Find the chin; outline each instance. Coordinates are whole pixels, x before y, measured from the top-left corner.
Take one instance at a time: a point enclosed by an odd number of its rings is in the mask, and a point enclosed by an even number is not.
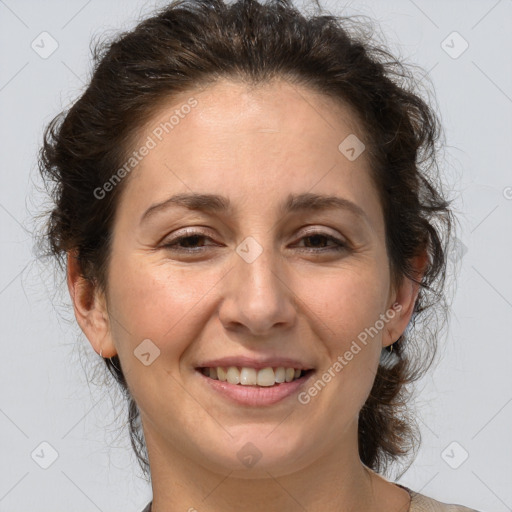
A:
[[[305,458],[305,438],[312,439],[304,431],[304,438],[293,440],[287,431],[276,429],[277,423],[269,427],[249,428],[245,427],[239,435],[231,437],[227,440],[227,445],[220,442],[212,442],[207,449],[203,450],[201,454],[200,463],[207,468],[213,471],[223,473],[229,472],[231,477],[246,479],[268,478],[269,474],[276,477],[291,474],[312,463]],[[211,445],[220,449],[211,452]]]

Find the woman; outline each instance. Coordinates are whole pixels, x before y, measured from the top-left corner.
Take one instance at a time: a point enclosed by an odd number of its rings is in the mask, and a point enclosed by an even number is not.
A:
[[[131,440],[141,466],[151,478],[153,498],[143,512],[259,510],[408,511],[470,509],[460,506],[453,508],[382,477],[387,467],[412,453],[416,431],[406,411],[407,386],[428,369],[435,351],[435,328],[421,333],[413,325],[440,308],[453,215],[434,171],[440,126],[432,109],[413,91],[408,70],[384,50],[351,33],[348,19],[325,16],[306,18],[285,0],[262,5],[253,0],[239,1],[228,6],[219,0],[176,1],[96,53],[97,66],[87,89],[70,110],[53,120],[47,130],[40,161],[43,178],[55,184],[47,237],[50,252],[63,262],[78,324],[128,398]]]

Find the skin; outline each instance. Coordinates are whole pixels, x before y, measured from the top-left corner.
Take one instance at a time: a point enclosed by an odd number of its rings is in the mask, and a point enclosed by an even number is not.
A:
[[[106,295],[81,277],[74,258],[68,258],[68,284],[78,323],[96,351],[106,357],[118,354],[131,392],[139,407],[150,460],[153,491],[153,512],[175,510],[234,511],[242,504],[245,511],[407,511],[410,500],[407,492],[365,467],[359,459],[357,444],[357,417],[372,387],[382,348],[394,342],[408,325],[419,289],[407,278],[396,288],[391,282],[384,235],[384,219],[376,189],[370,177],[366,152],[350,162],[337,147],[352,132],[365,141],[354,115],[348,108],[310,90],[280,81],[255,88],[225,80],[200,91],[190,92],[163,104],[149,124],[139,132],[135,149],[140,147],[158,124],[193,96],[199,104],[143,159],[129,177],[117,208]],[[305,406],[294,397],[267,407],[238,406],[215,394],[199,379],[194,367],[207,359],[232,355],[293,356],[315,368],[320,377],[360,334],[396,303],[402,307],[323,390]],[[230,213],[207,213],[175,207],[159,212],[140,225],[140,217],[149,207],[175,194],[191,192],[227,195],[235,210]],[[366,221],[343,209],[280,214],[277,206],[291,193],[334,194],[355,203],[366,213]],[[161,351],[152,364],[146,367],[132,352],[148,337]],[[264,251],[249,264],[235,250],[247,236],[252,236]],[[250,469],[239,462],[236,453],[249,441],[263,454]],[[305,238],[311,228],[346,242],[349,247],[337,253],[329,240]],[[162,247],[174,237],[188,235],[183,227],[210,238],[193,239],[175,249]],[[420,276],[425,264],[425,256],[413,262]],[[183,247],[199,251],[187,255]]]

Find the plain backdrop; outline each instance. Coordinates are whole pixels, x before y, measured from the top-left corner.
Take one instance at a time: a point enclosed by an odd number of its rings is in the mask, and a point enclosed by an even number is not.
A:
[[[166,3],[135,0],[0,0],[0,227],[0,304],[2,348],[0,363],[0,512],[140,511],[151,498],[151,487],[142,480],[130,447],[122,402],[86,369],[98,358],[74,321],[63,278],[35,259],[33,248],[34,215],[44,203],[35,161],[44,126],[81,92],[90,70],[90,38],[128,28],[153,9]],[[431,81],[446,135],[444,172],[460,223],[457,247],[452,256],[461,259],[457,287],[450,312],[451,322],[440,344],[441,358],[428,376],[418,383],[417,409],[423,441],[414,465],[399,479],[402,484],[443,502],[463,504],[484,512],[512,511],[512,337],[512,142],[512,0],[447,1],[395,0],[383,1],[321,2],[334,13],[367,15],[377,22],[392,52],[421,67],[426,81]]]

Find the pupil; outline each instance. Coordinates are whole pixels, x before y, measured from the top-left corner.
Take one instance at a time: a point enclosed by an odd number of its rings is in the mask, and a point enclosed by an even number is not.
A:
[[[197,244],[199,239],[201,238],[201,235],[193,235],[188,237],[187,237],[182,240],[182,244],[183,244],[187,247],[189,247],[191,245],[193,246]],[[192,242],[190,241],[193,240]]]
[[[316,240],[317,244],[319,242],[321,243],[323,239],[323,236],[321,235],[312,235],[308,237],[308,238],[313,241],[313,245],[317,245],[314,243]]]

